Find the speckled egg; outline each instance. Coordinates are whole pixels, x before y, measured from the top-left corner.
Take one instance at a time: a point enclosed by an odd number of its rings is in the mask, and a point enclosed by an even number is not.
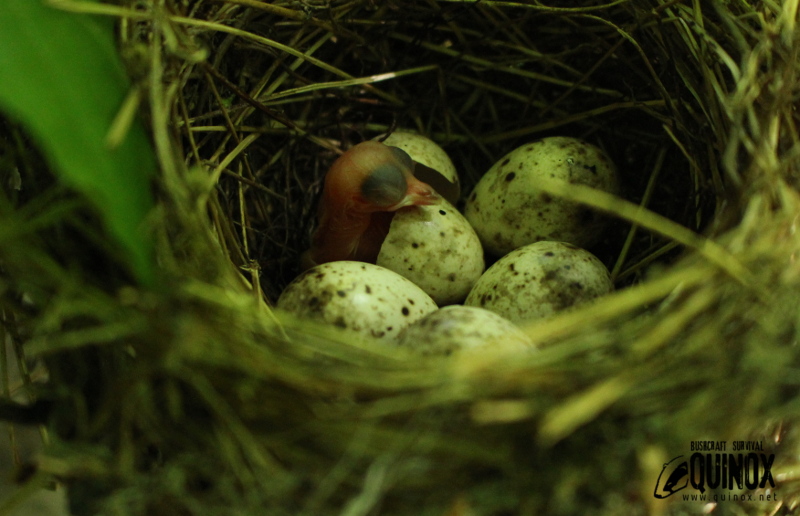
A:
[[[453,305],[442,308],[429,314],[407,327],[400,335],[399,345],[423,355],[450,355],[455,352],[493,348],[524,350],[534,349],[530,338],[511,322],[495,313],[484,309],[472,306]]]
[[[451,203],[456,203],[460,196],[460,181],[455,167],[448,155],[440,146],[430,139],[419,134],[401,130],[394,132],[382,142],[389,146],[397,147],[405,151],[415,163],[414,175],[420,180],[430,185],[441,195]]]
[[[536,189],[537,182],[543,178],[588,186],[614,194],[618,193],[618,180],[615,166],[602,150],[586,142],[571,137],[549,137],[520,147],[504,156],[482,177],[467,200],[465,215],[478,234],[485,249],[495,256],[501,256],[524,245],[543,240],[563,241],[582,247],[589,247],[599,240],[607,219],[588,207],[557,198]]]
[[[277,308],[290,312],[296,315],[348,329],[379,339],[394,340],[405,327],[438,308],[425,292],[408,280],[393,272],[373,264],[350,261],[337,261],[318,265],[306,271],[290,283],[282,293],[277,302]]]
[[[440,306],[463,301],[484,270],[485,266],[483,252],[479,238],[462,214],[446,200],[442,199],[436,204],[404,208],[394,214],[388,234],[381,247],[376,263],[399,274],[419,286]]]
[[[602,262],[592,254],[571,244],[560,242],[542,241],[516,249],[499,260],[488,269],[475,285],[465,301],[466,305],[481,307],[492,311],[516,323],[520,323],[543,318],[611,292],[613,287],[609,272]]]

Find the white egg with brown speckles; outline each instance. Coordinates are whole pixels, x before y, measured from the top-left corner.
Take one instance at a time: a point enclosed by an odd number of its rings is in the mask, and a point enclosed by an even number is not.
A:
[[[493,264],[477,282],[465,301],[465,305],[476,306],[492,311],[517,324],[541,319],[607,294],[613,290],[613,284],[608,270],[602,262],[592,254],[571,244],[560,242],[542,241],[516,249]]]
[[[451,305],[440,309],[429,314],[407,327],[401,334],[398,342],[400,346],[422,355],[449,355],[458,352],[494,349],[522,351],[535,349],[530,338],[526,335],[513,323],[493,312],[474,306]]]
[[[446,200],[441,199],[432,205],[403,208],[394,214],[389,231],[381,247],[376,263],[393,271],[410,280],[428,293],[439,306],[462,302],[485,269],[485,265],[482,247],[478,236],[462,214]]]
[[[425,292],[405,278],[391,271],[373,264],[350,261],[336,261],[315,266],[301,274],[286,287],[277,301],[277,308],[299,316],[354,331],[366,336],[393,341],[405,327],[437,309],[437,305]]]
[[[583,185],[614,194],[619,193],[617,171],[610,159],[601,149],[584,141],[568,137],[550,137],[519,147],[503,157],[482,177],[467,200],[464,214],[478,234],[485,249],[494,256],[502,256],[519,247],[542,240],[564,241],[582,247],[589,247],[598,242],[607,219],[588,207],[552,196],[537,189],[537,180],[546,179]]]

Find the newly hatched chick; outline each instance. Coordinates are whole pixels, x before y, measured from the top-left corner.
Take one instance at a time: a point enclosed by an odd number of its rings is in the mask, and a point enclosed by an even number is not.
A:
[[[352,147],[335,161],[325,176],[323,191],[318,210],[319,225],[312,239],[311,248],[303,255],[302,268],[306,269],[318,264],[341,260],[354,260],[374,263],[380,250],[380,246],[390,227],[392,212],[407,206],[433,204],[439,197],[432,187],[416,179],[413,174],[414,163],[405,151],[374,141],[366,141]]]

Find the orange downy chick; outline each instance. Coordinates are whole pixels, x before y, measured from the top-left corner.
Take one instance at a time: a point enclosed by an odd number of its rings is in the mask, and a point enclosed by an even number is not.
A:
[[[303,257],[303,268],[332,261],[349,260],[375,262],[382,243],[389,229],[392,212],[407,206],[433,204],[438,196],[432,187],[416,179],[413,174],[413,162],[407,153],[396,147],[390,147],[375,141],[366,141],[352,147],[335,161],[325,176],[323,191],[318,210],[319,225],[313,237],[311,248]]]

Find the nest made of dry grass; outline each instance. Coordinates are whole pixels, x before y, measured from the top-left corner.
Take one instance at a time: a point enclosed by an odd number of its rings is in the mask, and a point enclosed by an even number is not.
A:
[[[764,514],[793,510],[797,499],[796,458],[798,291],[797,101],[800,40],[796,32],[797,2],[718,3],[650,1],[576,2],[557,6],[508,2],[360,1],[264,3],[252,0],[188,2],[59,3],[60,8],[118,17],[121,51],[146,102],[142,105],[160,161],[159,205],[152,222],[162,276],[161,288],[144,292],[106,271],[100,278],[87,256],[68,252],[60,239],[46,247],[40,238],[73,221],[50,222],[47,209],[3,210],[2,217],[32,231],[0,246],[5,325],[20,354],[44,359],[51,377],[32,389],[55,440],[38,463],[31,485],[56,477],[68,484],[75,513],[160,514],[693,514],[710,507],[655,500],[651,493],[662,464],[698,439],[740,439],[763,436],[777,455],[780,503],[717,505],[717,512]],[[575,189],[553,191],[619,217],[595,253],[611,268],[620,290],[600,303],[525,328],[543,349],[527,358],[488,355],[422,362],[394,350],[377,348],[273,312],[268,305],[297,272],[297,257],[307,244],[322,174],[342,148],[398,127],[415,129],[442,143],[461,172],[466,191],[499,156],[532,139],[555,134],[579,136],[603,147],[618,164],[626,185],[625,202]],[[36,291],[33,306],[20,295]]]

